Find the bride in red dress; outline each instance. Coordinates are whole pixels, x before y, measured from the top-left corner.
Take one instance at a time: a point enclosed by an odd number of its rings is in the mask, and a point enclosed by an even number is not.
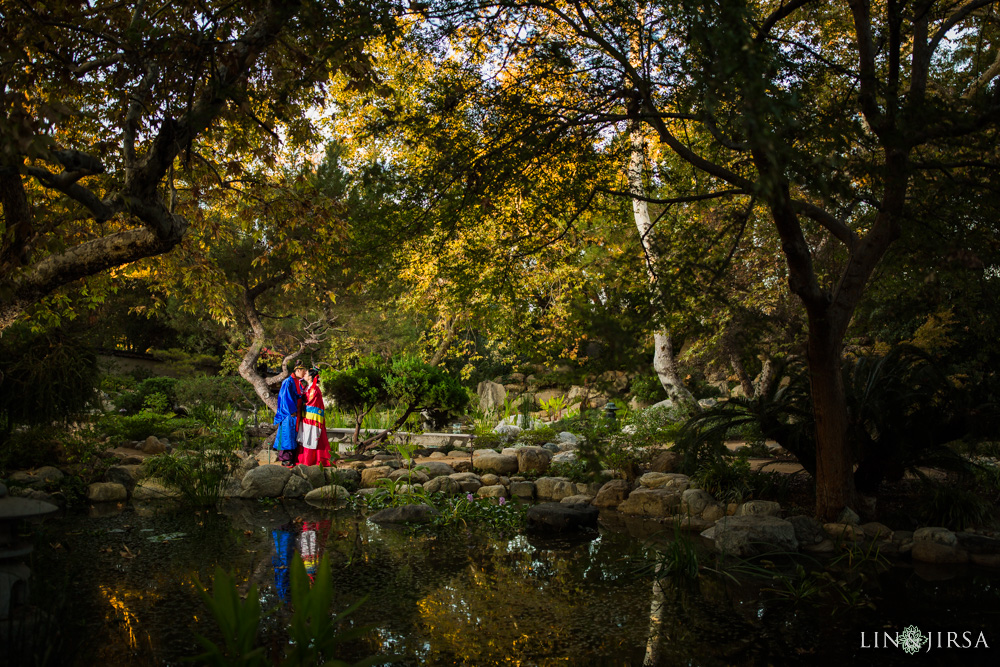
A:
[[[298,463],[302,465],[312,465],[331,466],[330,447],[325,423],[324,402],[319,383],[319,369],[311,368],[308,372],[311,383],[306,392],[306,405],[301,436],[301,448]]]

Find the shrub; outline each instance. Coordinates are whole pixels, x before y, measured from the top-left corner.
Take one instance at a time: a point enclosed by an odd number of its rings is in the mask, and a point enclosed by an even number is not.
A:
[[[164,437],[170,434],[172,428],[168,423],[170,416],[151,412],[140,412],[139,414],[128,416],[109,414],[102,416],[98,421],[96,428],[110,438],[112,442],[119,443],[126,441],[142,440],[150,436]]]
[[[938,483],[926,481],[926,491],[921,496],[917,510],[918,516],[928,525],[943,526],[956,530],[960,530],[970,527],[982,527],[996,524],[998,519],[998,508],[988,500],[974,491],[959,485]]]
[[[241,385],[246,383],[242,378],[232,376],[218,376],[200,375],[179,379],[175,385],[175,394],[178,404],[193,408],[197,406],[207,406],[216,410],[223,410],[232,406],[245,406],[251,408],[256,407],[259,403],[254,393],[241,391]]]
[[[146,406],[146,399],[155,394],[161,394],[166,400],[168,408],[176,404],[176,390],[177,380],[169,377],[152,377],[144,380],[137,384],[134,390],[124,392],[115,399],[115,403],[119,408],[124,409],[131,413],[137,413]],[[160,399],[154,399],[158,404]]]

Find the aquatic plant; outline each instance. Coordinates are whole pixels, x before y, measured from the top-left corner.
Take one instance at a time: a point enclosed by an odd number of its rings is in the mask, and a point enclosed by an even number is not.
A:
[[[341,644],[361,638],[371,628],[365,627],[341,628],[348,616],[365,602],[363,598],[337,614],[332,614],[333,584],[328,557],[324,554],[315,573],[315,579],[311,581],[299,554],[295,552],[290,568],[290,604],[292,612],[288,627],[288,640],[284,656],[270,660],[258,640],[262,611],[256,585],[251,585],[245,599],[241,599],[234,576],[217,567],[214,575],[211,595],[195,576],[195,586],[217,624],[223,639],[220,645],[201,635],[195,636],[205,651],[191,660],[217,667],[254,667],[274,664],[290,667],[321,665],[333,667],[348,667],[349,663],[337,658]],[[352,667],[361,667],[395,661],[393,657],[375,655],[354,663]]]
[[[479,497],[467,492],[467,494],[454,497],[438,504],[439,513],[430,524],[437,527],[476,526],[488,528],[496,532],[518,532],[525,527],[527,509],[525,505],[515,502],[510,502],[502,496],[498,501],[492,498]]]

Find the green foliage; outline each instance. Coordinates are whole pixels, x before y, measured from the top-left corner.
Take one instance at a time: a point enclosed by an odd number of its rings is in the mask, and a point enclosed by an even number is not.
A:
[[[142,440],[150,436],[165,437],[169,435],[173,428],[169,423],[171,416],[145,411],[134,415],[127,415],[107,414],[100,417],[96,426],[99,432],[106,434],[113,442],[119,444],[128,441]]]
[[[985,527],[996,525],[1000,519],[1000,508],[975,490],[959,485],[926,481],[917,508],[917,515],[923,524],[948,527],[954,530],[961,530],[971,527]]]
[[[662,407],[638,411],[628,416],[627,422],[620,430],[618,423],[609,421],[601,417],[581,423],[584,440],[576,451],[592,474],[606,468],[617,471],[630,481],[636,477],[640,467],[648,462],[657,448],[671,445],[677,438],[681,428],[679,420],[684,413],[675,409]]]
[[[142,469],[142,477],[154,477],[179,490],[185,502],[197,506],[210,506],[217,503],[226,484],[239,462],[237,452],[243,444],[244,430],[242,420],[229,420],[219,417],[209,428],[209,434],[185,443],[185,450],[156,455],[145,460]]]
[[[563,413],[568,407],[568,403],[566,397],[562,395],[556,395],[547,400],[542,400],[538,403],[545,412],[549,420],[557,420],[562,418]]]
[[[558,437],[558,433],[555,429],[546,426],[540,428],[525,430],[518,434],[515,441],[518,444],[528,446],[541,446],[547,443],[555,441]]]
[[[774,374],[772,382],[755,398],[733,398],[718,404],[689,420],[685,425],[677,443],[677,448],[683,455],[683,469],[688,474],[692,474],[703,466],[713,463],[728,453],[724,445],[725,440],[735,431],[758,433],[764,438],[772,439],[796,456],[800,462],[811,474],[815,474],[815,438],[807,375],[802,363],[785,360]]]
[[[517,533],[525,527],[527,507],[519,502],[512,502],[505,498],[498,499],[478,497],[468,493],[450,499],[439,505],[439,514],[432,520],[432,525],[440,527],[469,526],[484,527],[496,532]]]
[[[433,409],[447,415],[461,414],[470,402],[468,393],[458,380],[454,379],[439,367],[429,365],[416,357],[402,356],[392,360],[390,367],[384,378],[388,399],[395,404],[414,408]]]
[[[165,398],[167,408],[174,406],[177,400],[176,392],[177,380],[169,377],[150,377],[138,383],[134,389],[124,391],[115,398],[115,403],[119,408],[124,409],[131,413],[136,413],[147,407],[146,403],[150,396],[157,394],[162,395],[163,399],[153,399],[158,404]]]
[[[247,384],[242,378],[231,376],[194,375],[177,380],[175,387],[175,395],[178,404],[194,408],[198,406],[207,406],[216,410],[221,410],[231,406],[258,405],[259,401],[252,392],[245,392],[240,389]]]
[[[330,563],[326,554],[321,559],[312,583],[299,554],[295,552],[290,568],[290,604],[292,611],[284,654],[280,659],[269,660],[258,640],[262,611],[256,586],[252,584],[245,599],[241,599],[234,576],[225,573],[220,567],[216,567],[211,596],[196,577],[195,585],[222,634],[223,640],[221,646],[198,634],[197,639],[206,651],[191,660],[217,667],[254,667],[275,664],[284,667],[299,667],[318,665],[326,667],[351,667],[336,657],[342,644],[360,639],[369,631],[369,627],[352,627],[344,630],[348,617],[364,603],[364,598],[339,613],[332,613],[333,587]],[[394,661],[390,656],[373,656],[354,663],[352,667],[361,667]]]
[[[790,476],[781,473],[752,470],[744,451],[735,457],[724,457],[703,463],[692,477],[692,482],[700,488],[713,495],[717,500],[728,503],[740,503],[750,500],[774,500],[780,502],[787,498],[790,488]]]
[[[656,560],[656,571],[659,576],[668,576],[690,581],[696,580],[700,573],[700,567],[698,554],[692,539],[682,531],[678,523],[675,522],[673,539],[671,539]]]
[[[668,396],[659,378],[654,374],[646,374],[637,375],[631,382],[631,393],[633,397],[645,403],[656,403],[668,398]]]
[[[79,333],[64,327],[34,333],[26,323],[7,327],[0,338],[0,437],[5,437],[15,426],[43,424],[65,419],[74,413],[82,411],[95,402],[100,377],[96,354]]]
[[[568,478],[570,481],[580,483],[588,483],[596,480],[601,470],[594,470],[584,459],[571,462],[564,462],[552,463],[549,468],[548,474],[552,476]]]

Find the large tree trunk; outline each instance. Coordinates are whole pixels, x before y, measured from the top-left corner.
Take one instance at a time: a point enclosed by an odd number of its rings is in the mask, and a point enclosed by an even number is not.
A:
[[[650,218],[643,180],[643,172],[645,161],[645,144],[637,123],[632,122],[629,128],[631,149],[628,170],[628,180],[632,201],[634,218],[646,259],[647,273],[654,290],[657,286],[656,268],[659,261],[658,252],[652,242],[653,225]],[[668,397],[677,405],[698,411],[697,401],[686,387],[678,371],[671,332],[667,328],[661,327],[654,331],[654,354],[653,367]]]
[[[825,322],[810,318],[810,324],[807,345],[809,373],[816,433],[816,513],[819,518],[829,521],[836,520],[844,507],[857,507],[853,471],[853,457],[847,437],[848,415],[845,390],[842,371],[842,338],[831,330]]]

